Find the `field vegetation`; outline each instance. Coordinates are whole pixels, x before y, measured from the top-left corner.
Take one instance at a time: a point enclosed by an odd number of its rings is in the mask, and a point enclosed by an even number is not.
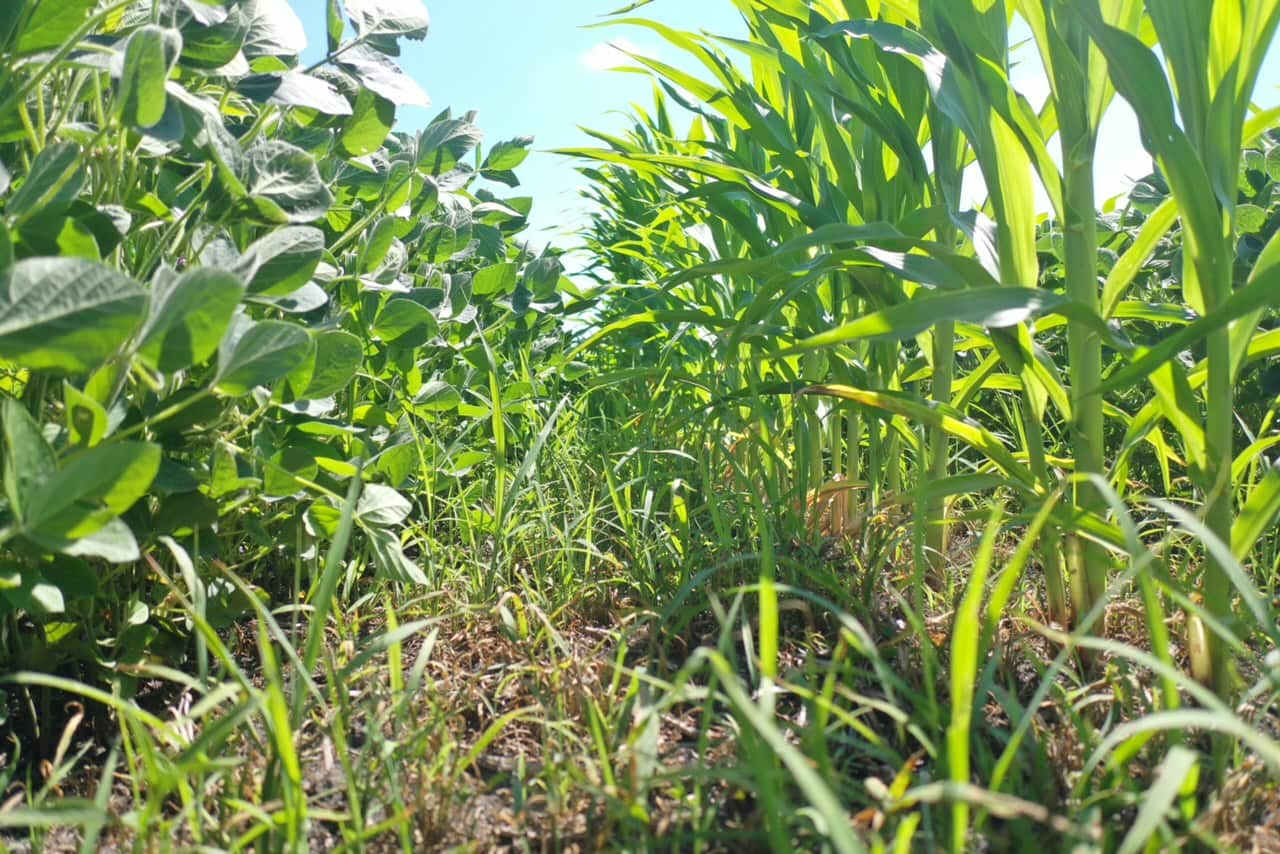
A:
[[[622,130],[570,151],[585,181],[590,220],[571,255],[525,239],[531,204],[517,177],[534,140],[485,141],[474,114],[441,113],[423,128],[397,128],[396,111],[426,100],[397,58],[429,33],[420,0],[328,0],[324,58],[305,65],[303,26],[286,0],[12,0],[0,16],[0,850],[689,850],[694,851],[1277,850],[1280,829],[1280,113],[1253,102],[1280,17],[1277,0],[737,0],[748,39],[673,30],[642,0],[606,19],[662,38],[683,61],[633,57],[655,86]],[[1102,117],[1120,100],[1135,111],[1153,170],[1123,196],[1106,199],[1095,181]],[[1049,96],[1033,103],[1011,81],[1024,64],[1044,70]]]

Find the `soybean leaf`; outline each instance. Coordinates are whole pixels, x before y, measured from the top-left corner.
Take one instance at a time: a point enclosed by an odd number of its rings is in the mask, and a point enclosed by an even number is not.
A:
[[[180,0],[182,7],[191,14],[193,20],[204,26],[211,26],[219,24],[226,20],[228,16],[228,12],[224,5],[225,0]]]
[[[324,114],[334,116],[345,116],[353,114],[351,105],[332,84],[304,72],[292,71],[286,73],[256,74],[242,78],[236,85],[237,91],[257,102],[283,107],[299,107],[312,109]]]
[[[365,44],[360,44],[343,52],[337,60],[340,66],[357,78],[362,85],[397,105],[402,106],[408,105],[425,107],[430,105],[430,99],[427,94],[410,76],[405,73],[388,57]]]
[[[87,21],[98,0],[41,0],[34,8],[18,40],[17,49],[20,55],[59,48]]]
[[[260,212],[269,220],[284,223],[307,223],[323,217],[334,199],[320,175],[314,158],[302,149],[276,139],[258,144],[247,154],[245,186],[246,190]]]
[[[182,64],[187,67],[210,70],[219,69],[236,59],[245,43],[249,31],[250,21],[243,9],[235,9],[218,23],[201,26],[189,25],[183,29],[183,43]]]
[[[481,175],[487,179],[499,182],[511,187],[519,187],[519,181],[514,172],[528,157],[530,148],[534,141],[532,136],[524,136],[512,140],[499,142],[490,151],[481,167]]]
[[[0,565],[0,597],[8,601],[12,606],[33,614],[46,615],[61,614],[65,612],[65,602],[63,594],[59,587],[46,579],[42,573],[31,567],[7,562]]]
[[[414,39],[421,39],[426,36],[430,25],[430,20],[427,10],[419,0],[344,0],[347,12],[358,33],[362,35],[374,35],[378,34],[404,36]]]
[[[396,217],[386,216],[379,219],[369,231],[366,237],[365,244],[359,256],[357,268],[362,275],[373,272],[383,263],[395,240],[397,225]]]
[[[125,46],[123,68],[119,84],[119,107],[124,123],[142,128],[150,128],[158,124],[166,113],[166,79],[181,50],[181,37],[178,32],[153,25],[144,25],[130,35]]]
[[[85,180],[85,173],[80,163],[82,150],[79,145],[71,142],[62,142],[48,146],[37,155],[23,183],[6,204],[5,214],[14,228],[36,213],[45,216],[64,213],[80,192]]]
[[[514,290],[517,282],[518,265],[514,263],[503,263],[484,268],[475,273],[472,279],[472,288],[473,294],[481,296],[497,294],[507,294]]]
[[[268,496],[281,497],[295,494],[304,488],[297,479],[313,480],[319,471],[315,456],[303,448],[289,445],[270,457],[270,465],[263,465],[263,492]]]
[[[0,402],[0,420],[5,444],[4,453],[3,488],[11,510],[20,519],[24,518],[28,497],[37,486],[51,476],[56,469],[55,454],[41,432],[40,426],[18,399],[6,397]]]
[[[328,53],[333,54],[339,48],[345,27],[341,9],[340,0],[326,0],[326,32]]]
[[[146,303],[146,293],[135,281],[101,264],[77,258],[37,258],[22,261],[0,273],[0,357],[30,369],[88,373],[115,354],[139,325]]]
[[[420,340],[424,340],[436,331],[436,321],[434,315],[417,301],[406,298],[396,298],[389,301],[377,315],[372,330],[375,335],[385,342],[397,341],[413,332]]]
[[[466,119],[443,119],[433,123],[423,131],[418,140],[418,167],[434,175],[440,175],[453,169],[462,158],[479,144],[483,137],[482,131]]]
[[[250,59],[268,56],[281,57],[299,56],[307,47],[307,39],[302,22],[286,0],[248,0],[244,7],[248,22],[248,32],[243,45],[244,55]]]
[[[289,226],[271,232],[249,246],[237,264],[237,269],[247,280],[249,293],[265,296],[282,296],[294,293],[310,281],[323,257],[325,246],[323,232],[316,228],[307,226]]]
[[[388,528],[399,524],[405,520],[413,509],[408,499],[392,488],[374,484],[367,484],[357,505],[356,512],[357,521],[366,526],[378,528]]]
[[[67,555],[99,558],[115,564],[124,564],[136,562],[140,557],[140,550],[132,531],[120,518],[112,518],[92,534],[66,544],[58,544],[54,546]]]
[[[91,447],[99,443],[107,432],[109,419],[106,410],[100,403],[64,380],[64,406],[69,440],[74,445]]]
[[[380,527],[367,531],[374,556],[378,576],[403,583],[423,585],[428,584],[424,571],[404,555],[399,539],[394,532]]]
[[[451,385],[441,380],[432,380],[423,385],[414,400],[414,409],[423,412],[436,412],[451,411],[457,408],[462,401],[462,397],[459,391]]]
[[[282,296],[251,295],[249,299],[254,302],[270,305],[284,312],[294,314],[305,314],[323,307],[329,303],[329,295],[317,284],[310,282],[297,290]]]
[[[208,267],[200,267],[155,285],[151,315],[143,329],[138,355],[158,371],[169,373],[205,362],[216,350],[245,291],[244,282],[235,273]]]
[[[362,156],[378,150],[386,139],[395,122],[396,104],[367,88],[362,88],[358,94],[352,117],[344,126],[339,138],[344,151],[351,156]]]
[[[264,386],[289,375],[311,356],[312,341],[305,329],[293,323],[269,320],[256,323],[236,323],[223,341],[219,351],[219,366],[215,386],[218,392],[230,396],[244,395],[257,386]]]
[[[358,371],[364,355],[364,347],[359,338],[349,333],[338,330],[327,330],[314,334],[315,344],[313,359],[305,382],[296,387],[298,399],[315,400],[337,393],[346,387]]]
[[[26,15],[26,6],[30,0],[13,0],[0,7],[0,49],[6,49],[21,20]],[[0,723],[3,723],[3,714],[0,712]]]
[[[160,446],[150,443],[133,441],[102,445],[74,455],[71,460],[33,490],[27,505],[23,523],[23,532],[41,542],[78,540],[99,530],[113,518],[122,514],[147,493],[160,467],[162,452]]]

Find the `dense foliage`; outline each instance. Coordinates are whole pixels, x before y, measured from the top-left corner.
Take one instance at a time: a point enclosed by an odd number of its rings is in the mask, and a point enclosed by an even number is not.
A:
[[[516,242],[531,200],[501,197],[477,181],[512,186],[531,139],[500,143],[469,163],[482,137],[471,116],[440,115],[416,135],[391,132],[397,106],[426,102],[420,88],[394,65],[400,39],[422,39],[428,18],[416,4],[351,3],[351,37],[333,6],[327,59],[306,70],[297,65],[306,41],[295,13],[281,1],[138,3],[46,2],[5,6],[4,229],[0,231],[0,356],[5,367],[5,560],[0,591],[0,662],[54,672],[66,658],[118,669],[151,653],[179,663],[189,620],[139,556],[145,550],[167,568],[190,567],[190,557],[220,561],[279,593],[288,588],[294,559],[310,560],[337,532],[343,498],[361,466],[366,484],[354,513],[360,544],[379,576],[413,584],[428,581],[404,548],[431,548],[401,532],[414,501],[488,456],[450,448],[444,424],[458,413],[516,413],[553,368],[559,326],[560,262]],[[216,627],[245,612],[233,587],[186,572],[180,590],[206,603]],[[507,381],[537,347],[540,371],[523,384]]]
[[[683,65],[635,56],[656,81],[653,107],[595,148],[575,148],[592,206],[585,271],[570,279],[558,253],[520,240],[533,200],[513,195],[531,138],[484,146],[473,116],[444,112],[413,134],[395,129],[396,110],[428,99],[396,61],[430,26],[420,0],[327,0],[327,42],[308,66],[303,26],[286,0],[15,0],[0,9],[0,726],[0,832],[19,827],[33,843],[217,849],[664,848],[699,850],[1150,850],[1183,845],[1264,845],[1278,774],[1280,516],[1280,115],[1250,102],[1280,18],[1276,0],[736,0],[750,39],[687,33],[619,12],[684,55]],[[1134,107],[1156,169],[1123,198],[1100,200],[1093,175],[1102,117],[1118,96]],[[1044,68],[1050,96],[1034,105],[1010,82],[1016,60]]]

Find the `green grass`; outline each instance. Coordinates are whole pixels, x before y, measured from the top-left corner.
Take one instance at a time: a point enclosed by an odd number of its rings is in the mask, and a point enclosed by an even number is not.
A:
[[[531,140],[484,145],[471,117],[443,113],[416,135],[393,131],[395,110],[420,100],[415,85],[390,73],[399,40],[425,34],[418,2],[332,3],[327,58],[301,70],[283,8],[249,17],[243,4],[102,6],[83,0],[46,0],[0,12],[0,654],[0,847],[47,850],[1100,850],[1247,850],[1277,845],[1280,677],[1277,398],[1280,131],[1247,101],[1280,16],[1274,0],[1194,2],[1183,16],[1128,0],[738,2],[752,37],[736,42],[624,16],[680,49],[705,76],[638,57],[663,87],[627,132],[574,152],[589,183],[588,269],[570,279],[554,250],[536,254],[521,238],[528,202],[506,195]],[[1117,94],[1136,107],[1159,168],[1124,199],[1098,200],[1092,169],[1101,114]],[[1013,13],[1027,20],[1052,87],[1046,104],[1028,104],[1010,85]],[[976,210],[959,209],[965,170],[981,172],[991,197]],[[228,61],[243,49],[260,77],[245,81]],[[1050,215],[1035,212],[1035,180],[1048,188]],[[116,76],[77,50],[118,58]]]

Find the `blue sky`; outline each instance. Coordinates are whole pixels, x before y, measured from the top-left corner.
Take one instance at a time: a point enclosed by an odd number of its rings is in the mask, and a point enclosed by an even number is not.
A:
[[[515,192],[536,199],[531,221],[536,240],[570,243],[559,234],[581,221],[582,204],[578,200],[579,177],[568,160],[545,152],[554,148],[592,144],[577,126],[617,131],[625,123],[620,113],[631,103],[649,101],[652,84],[642,75],[610,72],[605,68],[625,61],[625,56],[609,49],[610,42],[624,44],[672,62],[678,58],[658,37],[634,28],[583,29],[625,4],[627,0],[425,0],[432,19],[431,32],[423,42],[403,41],[402,65],[433,99],[430,109],[402,108],[396,117],[402,130],[420,126],[447,106],[457,114],[474,108],[488,143],[523,135],[534,135],[536,150],[518,171],[522,186]],[[730,0],[658,0],[641,11],[676,27],[731,35],[745,35],[745,27]],[[324,55],[324,0],[290,0],[307,29],[310,61]]]
[[[678,52],[649,31],[633,27],[584,28],[626,3],[622,0],[425,0],[432,19],[431,32],[424,42],[403,41],[402,65],[431,95],[431,109],[402,108],[397,116],[400,129],[416,129],[447,106],[460,113],[475,109],[488,143],[526,134],[536,136],[535,152],[518,171],[523,186],[515,193],[534,197],[531,239],[570,247],[584,208],[577,191],[582,182],[569,161],[546,152],[557,147],[593,144],[577,127],[617,130],[625,125],[623,113],[631,103],[649,103],[652,84],[643,75],[612,72],[607,68],[626,62],[626,56],[609,47],[611,43],[682,65]],[[1119,98],[1102,128],[1097,174],[1101,194],[1116,195],[1151,170],[1149,158],[1140,146],[1136,118]],[[678,28],[738,36],[746,34],[743,22],[730,0],[657,0],[637,13]],[[324,46],[325,0],[290,0],[308,32],[308,60],[320,59]],[[1022,49],[1023,69],[1014,73],[1014,84],[1037,104],[1046,96],[1047,85],[1029,47]],[[1280,50],[1272,50],[1255,100],[1265,107],[1280,104]],[[977,185],[969,194],[975,204],[982,189]]]

